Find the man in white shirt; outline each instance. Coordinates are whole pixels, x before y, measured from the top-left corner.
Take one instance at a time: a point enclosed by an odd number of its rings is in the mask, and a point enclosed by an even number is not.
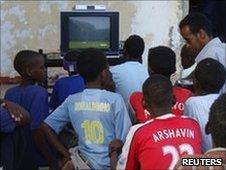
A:
[[[189,45],[195,50],[199,53],[195,60],[197,64],[198,63],[204,59],[207,58],[212,58],[220,62],[226,69],[226,44],[222,43],[219,38],[213,38],[211,24],[207,17],[199,13],[192,13],[188,15],[180,22],[179,26],[181,34],[186,41],[188,45]],[[220,92],[222,93],[226,92],[226,83],[225,83]]]
[[[213,102],[217,99],[219,95],[219,91],[222,87],[225,82],[226,71],[223,65],[217,61],[211,58],[206,58],[198,63],[196,68],[194,72],[194,85],[196,96],[192,97],[191,97],[186,101],[185,106],[185,112],[184,110],[185,115],[195,118],[199,123],[201,128],[202,136],[202,148],[203,152],[205,152],[210,149],[212,148],[212,142],[211,137],[210,135],[206,135],[205,131],[205,127],[208,120],[210,108]]]
[[[130,95],[134,92],[136,91],[140,91],[142,90],[142,86],[145,80],[149,77],[147,69],[142,63],[142,56],[144,49],[144,41],[140,36],[136,35],[132,35],[125,41],[124,45],[124,49],[123,53],[125,61],[125,62],[119,65],[112,67],[110,70],[112,74],[114,82],[115,82],[116,90],[117,93],[121,94],[126,104],[127,108],[129,108],[128,100]],[[133,122],[133,115],[130,115],[130,116]]]

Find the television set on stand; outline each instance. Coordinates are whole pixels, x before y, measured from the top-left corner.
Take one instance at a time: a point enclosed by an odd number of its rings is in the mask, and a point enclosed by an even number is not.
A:
[[[96,48],[100,49],[105,52],[108,57],[115,56],[119,56],[119,12],[107,11],[65,11],[61,13],[61,55],[71,50],[76,49],[81,51],[87,48]]]

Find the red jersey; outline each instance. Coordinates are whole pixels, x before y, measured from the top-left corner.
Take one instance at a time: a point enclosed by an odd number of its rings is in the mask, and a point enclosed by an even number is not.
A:
[[[173,114],[167,114],[150,120],[143,124],[139,124],[132,127],[126,139],[126,141],[123,147],[121,156],[118,162],[117,169],[173,169],[180,157],[190,154],[201,154],[201,135],[200,128],[198,122],[191,118],[184,116],[176,116]]]
[[[192,96],[192,92],[187,89],[180,87],[174,86],[173,89],[173,93],[176,98],[176,104],[173,106],[172,111],[175,115],[183,115],[184,109],[184,105],[187,99]]]
[[[152,118],[152,115],[149,115],[145,113],[144,109],[142,104],[143,94],[142,92],[134,92],[130,97],[129,102],[134,112],[135,116],[138,121],[139,122],[143,123]],[[183,115],[184,107],[184,105],[187,99],[192,96],[192,92],[184,88],[179,87],[175,86],[173,88],[173,93],[176,98],[176,103],[172,108],[172,113],[174,113],[176,115]]]

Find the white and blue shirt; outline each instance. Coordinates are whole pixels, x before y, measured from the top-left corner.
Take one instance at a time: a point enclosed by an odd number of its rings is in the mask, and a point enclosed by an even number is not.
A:
[[[69,96],[62,105],[57,108],[45,121],[56,133],[59,133],[68,122],[71,122],[74,129],[79,137],[79,149],[82,155],[86,157],[91,163],[94,169],[110,169],[110,160],[108,156],[108,146],[111,141],[116,138],[125,141],[128,132],[131,124],[127,110],[123,100],[121,96],[115,93],[110,92],[105,90],[95,89],[85,89],[84,91]]]
[[[118,65],[117,65],[111,68],[110,70],[112,74],[116,87],[116,92],[122,95],[123,98],[128,109],[129,104],[128,101],[131,94],[136,91],[142,91],[142,86],[144,82],[149,76],[147,69],[144,65],[136,61],[128,61],[122,64]]]

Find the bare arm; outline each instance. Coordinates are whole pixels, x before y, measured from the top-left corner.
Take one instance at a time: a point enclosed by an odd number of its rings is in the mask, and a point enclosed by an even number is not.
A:
[[[111,141],[109,145],[109,150],[110,164],[110,168],[111,170],[115,170],[117,165],[118,159],[119,154],[120,154],[122,149],[123,143],[122,141],[118,139],[115,139]]]
[[[41,128],[47,138],[48,141],[62,156],[64,160],[65,158],[65,162],[66,161],[70,159],[70,154],[68,150],[61,144],[56,134],[48,124],[44,123],[42,123]]]
[[[54,157],[51,153],[49,148],[48,145],[47,141],[45,137],[45,135],[41,129],[39,128],[32,131],[32,137],[34,140],[35,144],[39,150],[43,155],[47,161],[50,166],[52,166],[54,163],[55,158]]]
[[[115,151],[111,153],[112,154],[108,156],[110,156],[110,168],[111,170],[115,170],[117,165],[118,157],[118,155],[116,151]]]

